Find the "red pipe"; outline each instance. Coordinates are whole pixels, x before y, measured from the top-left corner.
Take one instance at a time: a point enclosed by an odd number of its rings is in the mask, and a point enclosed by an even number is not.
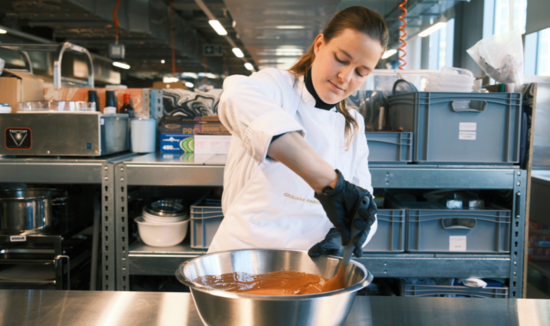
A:
[[[117,0],[113,13],[113,19],[115,27],[116,34],[115,39],[115,43],[118,43],[119,33],[119,32],[118,28],[120,24],[118,20],[117,15],[121,0]]]

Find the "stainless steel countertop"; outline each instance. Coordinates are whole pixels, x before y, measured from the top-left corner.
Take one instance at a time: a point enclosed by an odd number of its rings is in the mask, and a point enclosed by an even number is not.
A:
[[[4,290],[0,290],[0,325],[9,326],[14,325],[38,325],[42,326],[55,325],[103,326],[114,325],[118,326],[185,325],[203,325],[194,306],[192,296],[188,293],[72,291]],[[371,297],[357,296],[351,311],[344,325],[374,325],[378,326],[391,325],[451,325],[455,326],[466,325],[497,325],[502,326],[511,325],[534,326],[550,325],[550,300],[512,299],[425,298],[414,297]]]

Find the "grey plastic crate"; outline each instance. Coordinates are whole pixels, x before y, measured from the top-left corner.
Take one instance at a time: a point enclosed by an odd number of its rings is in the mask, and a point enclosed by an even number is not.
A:
[[[475,288],[463,286],[428,285],[405,284],[402,289],[402,295],[405,296],[428,297],[439,297],[447,295],[452,295],[461,297],[482,298],[508,298],[508,287],[495,287]]]
[[[513,164],[519,162],[521,118],[521,93],[450,93],[411,92],[388,96],[389,109],[388,120],[392,129],[410,132],[415,132],[413,161],[421,163],[470,164]]]
[[[405,248],[405,232],[406,210],[402,209],[379,209],[377,215],[378,223],[378,227],[376,232],[369,243],[364,247],[363,252],[403,252]]]
[[[203,197],[202,199],[191,205],[190,210],[191,215],[190,219],[191,243],[191,247],[197,249],[208,249],[223,219],[223,214],[221,206],[207,206]]]
[[[412,161],[413,147],[413,132],[366,132],[365,134],[367,139],[369,150],[369,163],[388,163],[392,164],[399,163],[405,164]]]
[[[510,233],[511,211],[507,210],[486,208],[482,209],[447,209],[432,203],[402,203],[403,206],[408,208],[407,213],[407,230],[406,251],[411,252],[451,253],[455,252],[462,253],[510,253]]]

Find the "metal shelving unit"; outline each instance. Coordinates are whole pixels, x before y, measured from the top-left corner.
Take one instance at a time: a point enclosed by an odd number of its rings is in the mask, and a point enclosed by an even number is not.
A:
[[[115,223],[114,208],[115,204],[114,195],[114,165],[137,154],[123,153],[97,158],[37,157],[22,157],[0,156],[0,183],[7,183],[13,182],[22,183],[61,184],[96,184],[101,185],[101,204],[100,213],[97,217],[101,216],[100,227],[102,231],[101,247],[102,275],[102,290],[115,290]]]
[[[511,253],[494,255],[468,254],[367,254],[359,260],[377,277],[468,277],[503,278],[510,279],[510,297],[521,297],[523,284],[523,257],[525,208],[526,198],[526,171],[513,167],[407,165],[393,166],[371,165],[372,184],[374,188],[433,189],[453,188],[486,190],[491,189],[502,189],[513,190],[514,194],[513,212],[514,217],[511,230]],[[138,242],[128,244],[128,220],[125,213],[127,200],[125,186],[223,186],[224,155],[205,157],[176,157],[159,154],[150,154],[127,160],[115,166],[115,182],[117,194],[117,247],[117,290],[129,290],[129,275],[172,275],[181,262],[205,254],[204,250],[195,250],[185,243],[173,247],[163,248],[150,247]]]

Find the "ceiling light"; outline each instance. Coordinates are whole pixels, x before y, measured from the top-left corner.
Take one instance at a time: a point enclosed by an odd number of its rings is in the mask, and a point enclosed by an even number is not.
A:
[[[0,29],[0,34],[5,34],[8,32],[6,30],[2,29]]]
[[[240,48],[233,48],[232,50],[236,57],[240,58],[244,57],[244,54]]]
[[[440,29],[446,25],[446,22],[438,22],[420,33],[419,34],[420,37],[425,37],[436,31]]]
[[[127,63],[119,62],[116,61],[112,63],[112,65],[123,69],[130,69],[130,65],[126,64]]]
[[[289,48],[277,48],[275,51],[275,55],[280,56],[299,56],[303,55],[303,49]]]
[[[194,84],[190,82],[185,82],[185,86],[187,86],[189,88],[193,88],[194,86]]]
[[[188,78],[197,79],[199,78],[197,74],[198,73],[190,72],[183,72],[182,74],[181,72],[181,77],[184,78]]]
[[[397,53],[397,50],[395,49],[391,49],[387,50],[383,53],[382,58],[382,59],[386,59],[392,56]]]
[[[163,77],[163,82],[166,83],[174,83],[179,81],[179,79],[174,77]]]
[[[164,64],[165,62],[164,58],[162,61],[161,59],[161,64]]]
[[[251,71],[255,70],[254,69],[253,65],[252,64],[247,62],[247,63],[244,64],[245,68]]]
[[[218,20],[209,20],[209,23],[212,27],[217,33],[219,35],[227,35],[227,32]]]
[[[198,72],[198,77],[203,78],[205,77],[211,79],[216,79],[220,77],[219,75],[211,73],[212,72],[200,72],[199,74]]]
[[[306,26],[298,25],[281,25],[279,26],[275,26],[276,29],[304,29],[305,27]]]

